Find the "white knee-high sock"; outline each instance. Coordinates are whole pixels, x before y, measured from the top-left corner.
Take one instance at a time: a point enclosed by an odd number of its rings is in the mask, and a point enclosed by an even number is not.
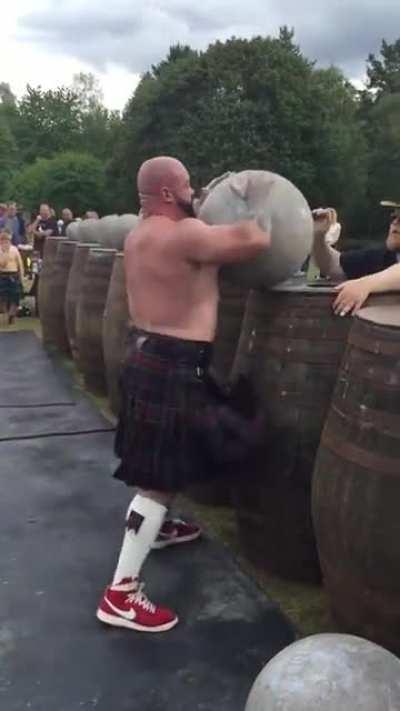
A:
[[[112,585],[117,586],[125,578],[137,578],[144,562],[158,534],[164,520],[167,508],[152,499],[137,494],[133,499],[128,509],[126,523],[126,531]]]

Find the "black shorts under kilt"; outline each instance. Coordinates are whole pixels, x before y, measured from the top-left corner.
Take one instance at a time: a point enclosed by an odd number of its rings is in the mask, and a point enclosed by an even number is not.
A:
[[[8,306],[13,305],[19,305],[22,294],[22,287],[18,272],[0,272],[0,303],[6,303]]]
[[[254,395],[248,386],[240,382],[235,393],[220,388],[210,375],[209,366],[212,354],[212,344],[185,340],[132,329],[128,337],[126,355],[120,378],[122,403],[115,441],[115,451],[121,462],[114,476],[131,486],[172,493],[182,491],[188,483],[206,481],[237,472],[257,445],[262,435],[263,425],[256,409]]]

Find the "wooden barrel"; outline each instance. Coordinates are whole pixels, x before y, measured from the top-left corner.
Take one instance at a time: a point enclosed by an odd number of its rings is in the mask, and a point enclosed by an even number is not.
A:
[[[103,326],[103,349],[106,371],[108,396],[111,408],[114,414],[118,415],[120,407],[119,375],[124,353],[125,343],[129,325],[129,312],[126,288],[124,264],[124,253],[120,252],[116,254],[112,271],[104,313]]]
[[[76,336],[76,323],[78,300],[82,283],[87,258],[90,250],[97,246],[92,243],[76,243],[74,254],[69,274],[65,299],[65,318],[68,341],[71,353],[75,361],[79,364],[79,355]]]
[[[87,258],[78,301],[76,324],[76,339],[79,356],[79,365],[83,373],[87,388],[95,393],[106,394],[106,386],[105,367],[102,342],[102,331],[103,317],[111,274],[116,250],[95,248],[90,250]]]
[[[51,343],[51,327],[48,318],[48,308],[49,304],[48,295],[48,290],[53,277],[54,264],[59,244],[62,241],[60,237],[48,237],[45,242],[42,267],[38,281],[38,305],[42,331],[42,339],[45,344]]]
[[[220,380],[229,380],[240,337],[248,292],[248,289],[235,285],[220,279],[219,288],[219,296],[217,328],[213,346],[213,355],[212,366]]]
[[[234,360],[239,341],[248,293],[248,289],[220,279],[219,288],[219,296],[217,328],[213,346],[213,357],[211,366],[220,382],[229,381]],[[188,492],[191,498],[201,504],[217,506],[231,506],[231,488],[226,480],[218,481],[193,485],[188,488]]]
[[[370,639],[400,654],[400,377],[400,376],[400,296],[396,306],[373,306],[364,308],[354,320],[323,433],[313,476],[313,517],[323,575],[335,616],[344,630]]]
[[[47,286],[45,317],[47,333],[49,342],[54,345],[62,352],[69,353],[69,346],[66,329],[64,308],[65,296],[69,272],[71,266],[76,243],[72,241],[62,239],[59,244]]]
[[[335,316],[332,311],[333,289],[326,287],[307,287],[303,280],[294,279],[264,293],[250,292],[234,370],[235,375],[242,373],[249,377],[259,395],[266,417],[265,450],[254,465],[243,484],[235,488],[234,496],[241,542],[246,554],[252,562],[283,577],[311,582],[320,580],[320,571],[311,517],[311,484],[313,468],[321,433],[344,350],[351,319]]]

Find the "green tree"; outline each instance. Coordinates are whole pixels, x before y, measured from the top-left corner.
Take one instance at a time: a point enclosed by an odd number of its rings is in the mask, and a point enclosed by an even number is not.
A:
[[[368,178],[368,236],[381,239],[387,225],[387,214],[378,206],[382,199],[400,201],[400,92],[383,95],[375,104],[371,110],[369,117],[369,130],[371,138],[369,151]]]
[[[72,91],[78,96],[81,108],[85,111],[89,111],[102,107],[104,98],[100,83],[97,77],[91,73],[81,72],[73,75]]]
[[[49,183],[48,175],[50,159],[39,158],[33,163],[26,166],[20,170],[15,174],[10,182],[8,189],[11,198],[20,203],[30,212],[38,208],[41,202],[48,202],[47,187]]]
[[[124,114],[123,127],[110,169],[126,200],[132,200],[135,174],[141,162],[153,155],[167,153],[177,156],[187,164],[197,184],[204,184],[213,177],[229,169],[259,168],[278,172],[292,180],[312,203],[336,203],[340,209],[349,206],[349,182],[354,178],[357,197],[363,192],[365,170],[359,155],[364,149],[359,133],[360,127],[357,117],[357,97],[337,70],[317,71],[295,43],[292,31],[282,27],[278,38],[233,39],[211,45],[205,53],[198,53],[184,47],[172,48],[169,57],[143,76]]]
[[[369,55],[367,63],[367,74],[368,80],[367,85],[368,89],[377,92],[378,97],[386,93],[400,93],[400,38],[393,43],[389,43],[383,40],[380,51],[380,58],[376,58],[374,54]]]
[[[349,232],[353,233],[359,229],[358,214],[365,212],[368,170],[368,148],[359,113],[359,94],[338,69],[332,67],[328,69],[314,70],[312,77],[312,107],[319,107],[314,111],[312,137],[310,141],[310,156],[315,167],[315,181],[310,189],[309,198],[314,205],[336,205],[341,219],[347,226]]]
[[[69,88],[60,87],[55,90],[44,90],[40,87],[34,88],[28,85],[26,93],[18,104],[18,118],[15,129],[19,152],[23,163],[29,163],[40,157],[50,157],[58,152],[75,149],[80,140],[82,116],[82,109],[79,96]]]
[[[15,141],[7,122],[0,113],[0,200],[8,199],[8,186],[12,175],[15,169],[17,161],[17,153]]]
[[[105,203],[105,182],[104,169],[101,163],[92,156],[79,153],[68,152],[59,154],[50,159],[39,159],[19,172],[12,181],[10,188],[14,198],[23,203],[27,209],[33,210],[43,201],[47,202],[59,212],[64,207],[69,207],[78,215],[90,208],[103,211]]]

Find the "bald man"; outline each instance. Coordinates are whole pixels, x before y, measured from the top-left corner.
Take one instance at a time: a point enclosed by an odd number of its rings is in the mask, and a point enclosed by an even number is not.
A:
[[[142,631],[159,632],[172,628],[179,619],[174,612],[149,601],[139,580],[141,568],[150,550],[193,540],[200,535],[200,529],[179,520],[164,520],[172,498],[190,482],[214,476],[223,457],[239,457],[249,444],[256,418],[246,417],[228,406],[209,377],[208,370],[216,328],[218,297],[218,270],[222,264],[244,261],[254,257],[270,245],[270,236],[260,229],[255,220],[228,226],[209,226],[194,217],[192,189],[188,172],[179,161],[168,157],[159,157],[143,163],[139,171],[137,181],[143,220],[125,242],[125,266],[130,316],[135,326],[129,336],[127,355],[121,378],[123,403],[116,438],[116,452],[122,461],[115,476],[138,490],[128,509],[123,544],[112,584],[107,587],[97,612],[98,619],[108,624]]]

